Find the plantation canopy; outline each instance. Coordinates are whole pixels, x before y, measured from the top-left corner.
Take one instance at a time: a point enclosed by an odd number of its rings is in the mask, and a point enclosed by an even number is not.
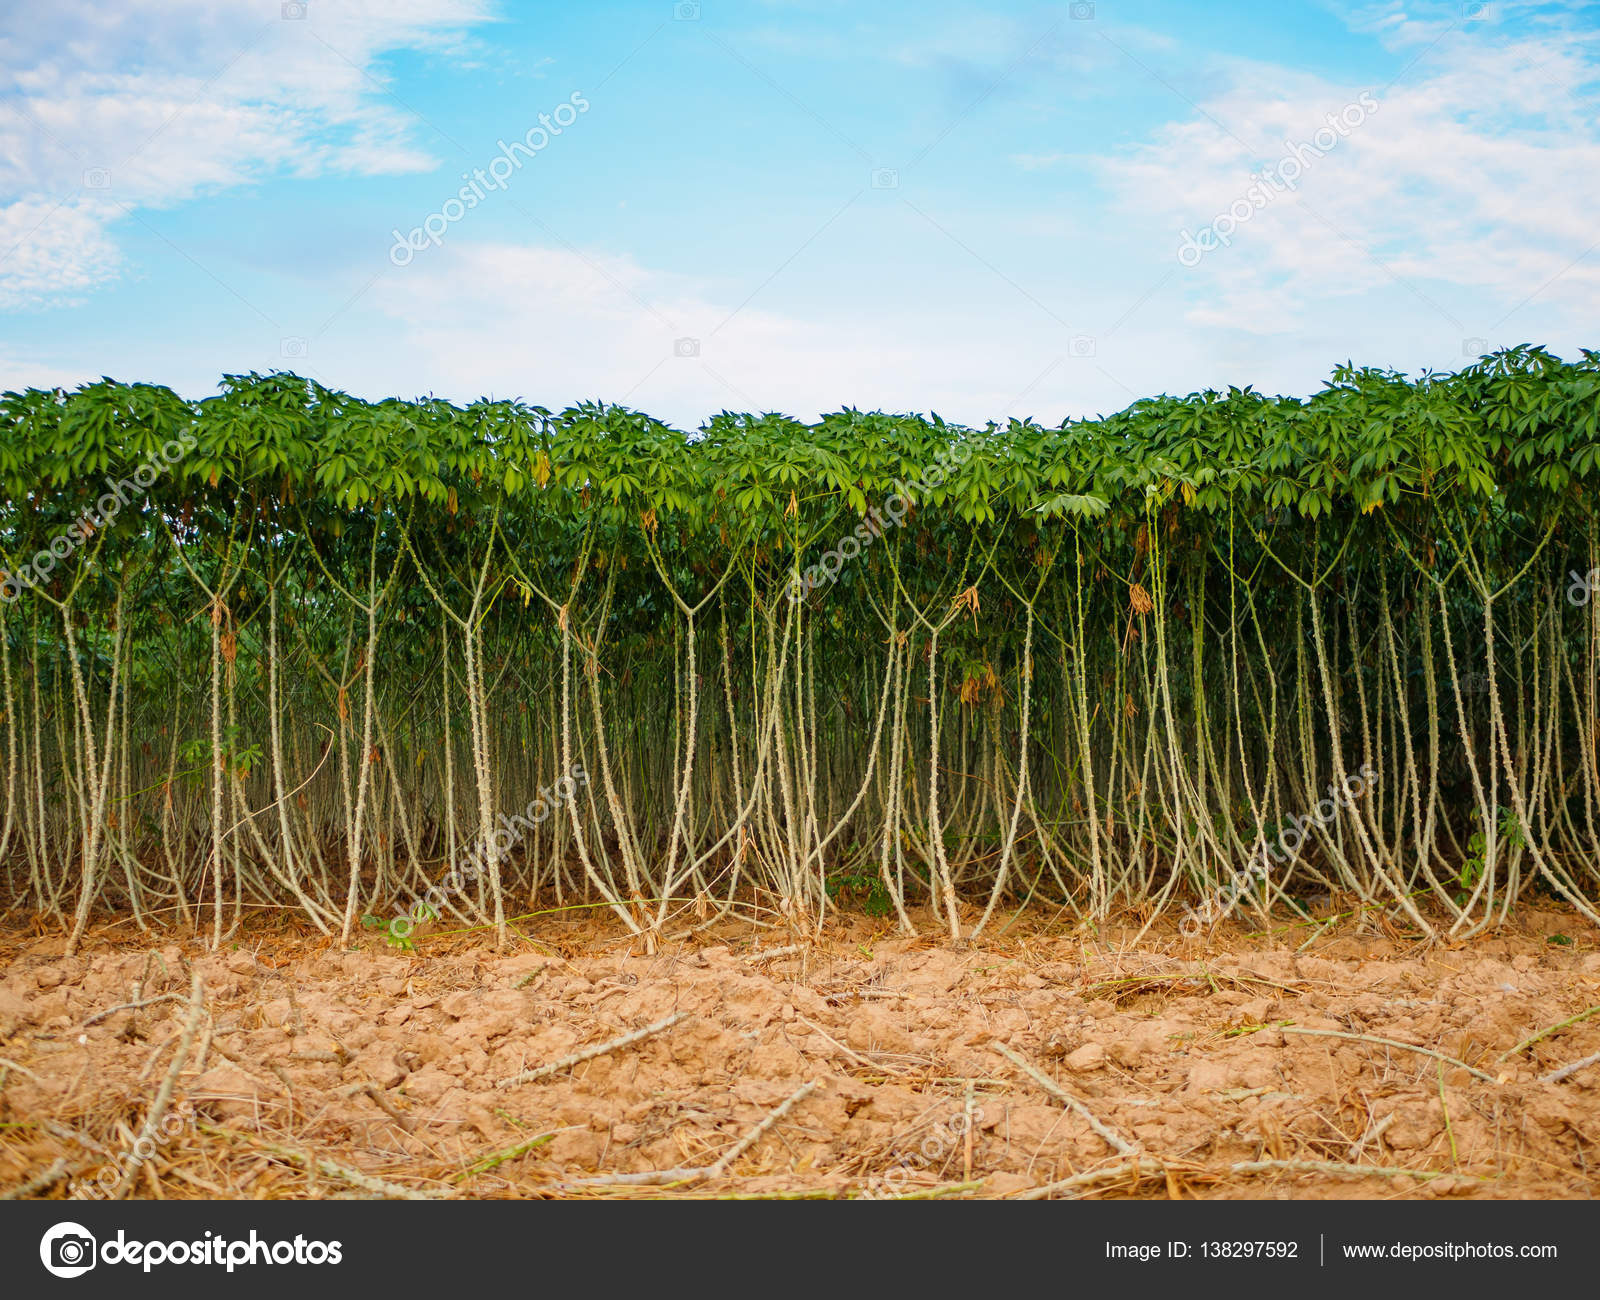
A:
[[[31,525],[68,519],[102,492],[101,475],[125,473],[188,434],[195,448],[165,475],[155,499],[216,506],[244,489],[331,511],[422,502],[449,510],[537,500],[539,513],[627,523],[646,511],[670,512],[696,528],[716,521],[787,536],[793,529],[792,493],[805,521],[836,505],[857,512],[920,475],[940,448],[959,438],[974,452],[966,468],[927,498],[967,524],[995,521],[1002,514],[1095,515],[1112,506],[1141,518],[1145,491],[1182,490],[1184,506],[1213,513],[1243,502],[1317,518],[1345,505],[1365,510],[1441,489],[1488,497],[1537,491],[1555,501],[1572,482],[1593,477],[1600,448],[1600,353],[1568,364],[1535,347],[1492,355],[1465,371],[1411,381],[1393,372],[1344,367],[1311,399],[1267,397],[1245,389],[1146,399],[1115,415],[1046,429],[1026,420],[971,431],[920,417],[841,411],[808,426],[783,416],[721,413],[691,436],[626,408],[587,404],[558,413],[514,402],[362,401],[291,374],[228,376],[219,396],[191,403],[163,387],[105,381],[78,389],[6,393],[0,404],[0,471],[9,505],[30,507],[6,518],[8,544],[26,548]]]

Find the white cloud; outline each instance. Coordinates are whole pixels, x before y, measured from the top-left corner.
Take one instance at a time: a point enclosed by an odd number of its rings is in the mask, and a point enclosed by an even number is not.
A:
[[[49,299],[74,302],[95,284],[114,274],[119,264],[118,252],[104,229],[105,214],[98,206],[81,201],[52,201],[31,197],[0,206],[0,303]]]
[[[31,388],[46,388],[59,387],[71,389],[99,377],[98,372],[69,370],[47,364],[34,358],[20,356],[8,351],[0,350],[0,391],[19,391]]]
[[[556,408],[587,398],[619,402],[690,429],[718,410],[778,410],[803,419],[841,408],[932,411],[968,425],[1031,415],[1045,422],[1120,410],[1141,397],[1249,381],[1266,392],[1311,392],[1322,383],[1334,360],[1354,353],[1379,363],[1409,356],[1431,365],[1461,364],[1459,338],[1424,338],[1414,315],[1373,318],[1358,301],[1331,305],[1311,324],[1274,339],[1269,349],[1233,331],[1197,329],[1159,296],[1138,307],[1145,285],[1075,303],[1074,319],[1086,321],[1090,355],[1075,355],[1067,329],[1042,327],[1039,315],[1018,298],[979,303],[963,295],[903,308],[888,300],[863,313],[858,300],[841,292],[837,311],[784,312],[755,301],[739,309],[745,292],[654,270],[629,259],[530,246],[457,241],[381,278],[363,301],[382,315],[315,341],[312,360],[323,381],[370,397],[428,391],[463,402],[487,394]],[[1279,305],[1270,293],[1241,305],[1266,315]],[[676,356],[673,343],[682,337],[698,341],[699,356]]]
[[[640,266],[630,259],[519,245],[458,242],[385,276],[368,295],[396,331],[387,357],[342,356],[336,339],[317,344],[331,371],[371,392],[411,392],[421,357],[434,392],[462,400],[489,393],[556,407],[588,397],[623,403],[690,427],[717,410],[780,410],[805,419],[848,404],[868,409],[937,411],[953,420],[974,421],[1033,413],[1058,420],[1068,409],[1116,409],[1133,399],[1136,382],[1155,382],[1142,362],[1125,390],[1091,360],[1066,360],[1066,340],[1039,329],[1032,314],[1013,311],[983,317],[957,301],[941,312],[898,313],[889,305],[865,317],[845,305],[838,314],[798,317],[739,303],[744,294]],[[677,356],[674,344],[692,339],[699,355]]]
[[[38,211],[57,211],[0,262],[0,305],[75,296],[116,273],[118,262],[107,228],[130,207],[162,207],[272,174],[389,173],[430,169],[435,162],[413,142],[419,125],[403,107],[387,97],[377,61],[386,52],[407,47],[454,51],[466,26],[485,20],[485,0],[311,0],[299,10],[278,0],[124,0],[114,7],[83,0],[10,6],[0,25],[0,64],[11,72],[15,88],[0,96],[0,236],[26,228]]]
[[[1366,3],[1335,3],[1333,7],[1354,31],[1373,34],[1389,48],[1408,51],[1431,45],[1449,34],[1468,33],[1479,36],[1502,26],[1534,26],[1549,29],[1564,29],[1586,5],[1586,0],[1372,0]]]
[[[1403,283],[1418,308],[1446,327],[1453,314],[1439,299],[1445,292],[1509,312],[1540,287],[1540,308],[1587,320],[1600,280],[1600,255],[1582,256],[1596,238],[1593,214],[1600,206],[1600,137],[1595,67],[1589,43],[1560,36],[1489,44],[1452,31],[1391,88],[1335,85],[1275,66],[1237,64],[1231,89],[1202,104],[1206,115],[1167,127],[1146,144],[1100,162],[1101,175],[1134,218],[1166,226],[1174,255],[1183,229],[1197,232],[1247,193],[1252,172],[1283,157],[1286,143],[1302,142],[1366,88],[1375,93],[1380,108],[1306,171],[1296,193],[1282,194],[1239,226],[1230,246],[1213,250],[1182,282],[1199,301],[1190,319],[1266,333],[1277,331],[1336,300]]]

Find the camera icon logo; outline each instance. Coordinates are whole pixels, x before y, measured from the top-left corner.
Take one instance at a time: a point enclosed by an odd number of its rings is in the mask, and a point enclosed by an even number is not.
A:
[[[48,1272],[57,1277],[70,1278],[79,1276],[93,1269],[97,1261],[97,1244],[95,1238],[81,1225],[71,1222],[62,1222],[51,1227],[42,1238],[40,1248],[41,1261]]]
[[[1069,6],[1069,19],[1084,21],[1094,19],[1096,10],[1092,0],[1075,0]]]
[[[871,173],[871,186],[875,189],[897,189],[899,185],[898,170],[889,168],[875,168]]]
[[[1075,358],[1093,358],[1096,354],[1096,340],[1093,336],[1079,335],[1072,338],[1069,342],[1068,349],[1071,356]]]
[[[1462,356],[1474,358],[1481,356],[1489,351],[1489,344],[1486,339],[1478,337],[1471,337],[1462,340]]]
[[[674,356],[681,358],[692,358],[700,356],[700,342],[697,338],[685,337],[674,340],[673,348]]]
[[[282,357],[290,359],[304,359],[308,354],[308,343],[304,338],[296,337],[286,337],[281,340],[280,349]]]
[[[306,19],[308,12],[308,3],[304,0],[283,0],[280,10],[282,20],[298,21]]]
[[[111,173],[108,169],[101,167],[92,167],[83,172],[83,183],[85,189],[100,190],[108,189],[111,184]]]
[[[698,0],[680,0],[674,5],[673,14],[674,19],[678,21],[698,21],[701,16],[701,5]]]

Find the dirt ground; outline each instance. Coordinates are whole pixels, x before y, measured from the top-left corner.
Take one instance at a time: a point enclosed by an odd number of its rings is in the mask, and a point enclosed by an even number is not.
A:
[[[1499,934],[1458,946],[1419,947],[1350,920],[1325,933],[1303,927],[1185,940],[1169,926],[1069,930],[1033,920],[969,946],[895,937],[882,922],[851,916],[815,942],[740,925],[649,955],[584,912],[527,922],[512,952],[499,954],[481,935],[425,938],[414,953],[393,952],[365,932],[354,947],[261,926],[220,951],[106,925],[71,959],[57,931],[0,930],[0,1192],[45,1197],[611,1196],[1586,1197],[1600,1186],[1600,1063],[1545,1077],[1600,1050],[1600,936],[1570,912],[1532,908]],[[631,1035],[634,1039],[572,1064],[563,1059]],[[496,1086],[547,1064],[543,1077]]]

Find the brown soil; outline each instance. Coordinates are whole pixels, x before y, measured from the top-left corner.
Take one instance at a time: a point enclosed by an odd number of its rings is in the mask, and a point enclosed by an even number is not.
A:
[[[1527,1038],[1600,1004],[1597,936],[1569,912],[1531,909],[1500,934],[1459,947],[1420,948],[1349,923],[1300,952],[1309,929],[1190,942],[1163,927],[1067,933],[1033,921],[967,948],[894,937],[882,923],[853,917],[784,956],[761,957],[791,939],[730,924],[721,936],[647,955],[591,918],[545,918],[503,955],[476,936],[426,938],[415,953],[393,953],[364,935],[357,949],[263,929],[213,955],[197,942],[137,941],[124,925],[99,929],[72,959],[56,933],[0,931],[0,1189],[52,1197],[97,1195],[122,1169],[183,1036],[192,969],[202,976],[207,1009],[150,1161],[137,1167],[132,1196],[286,1198],[415,1193],[437,1196],[1016,1195],[1086,1172],[1113,1171],[1051,1194],[1181,1197],[1567,1197],[1593,1195],[1600,1161],[1600,1063],[1552,1083],[1539,1077],[1600,1050],[1600,1012],[1516,1050]],[[578,1181],[712,1165],[808,1081],[817,1085],[715,1176],[663,1186]],[[685,1018],[647,1037],[534,1081],[497,1089],[495,1082],[678,1014]],[[1084,1107],[1073,1109],[996,1049],[1005,1045]],[[142,997],[168,1001],[86,1022],[130,1000],[145,972]],[[1372,1174],[1294,1168],[1299,1161],[1365,1166]],[[1135,1151],[1119,1155],[1084,1114]],[[1455,1064],[1374,1039],[1432,1049]]]

